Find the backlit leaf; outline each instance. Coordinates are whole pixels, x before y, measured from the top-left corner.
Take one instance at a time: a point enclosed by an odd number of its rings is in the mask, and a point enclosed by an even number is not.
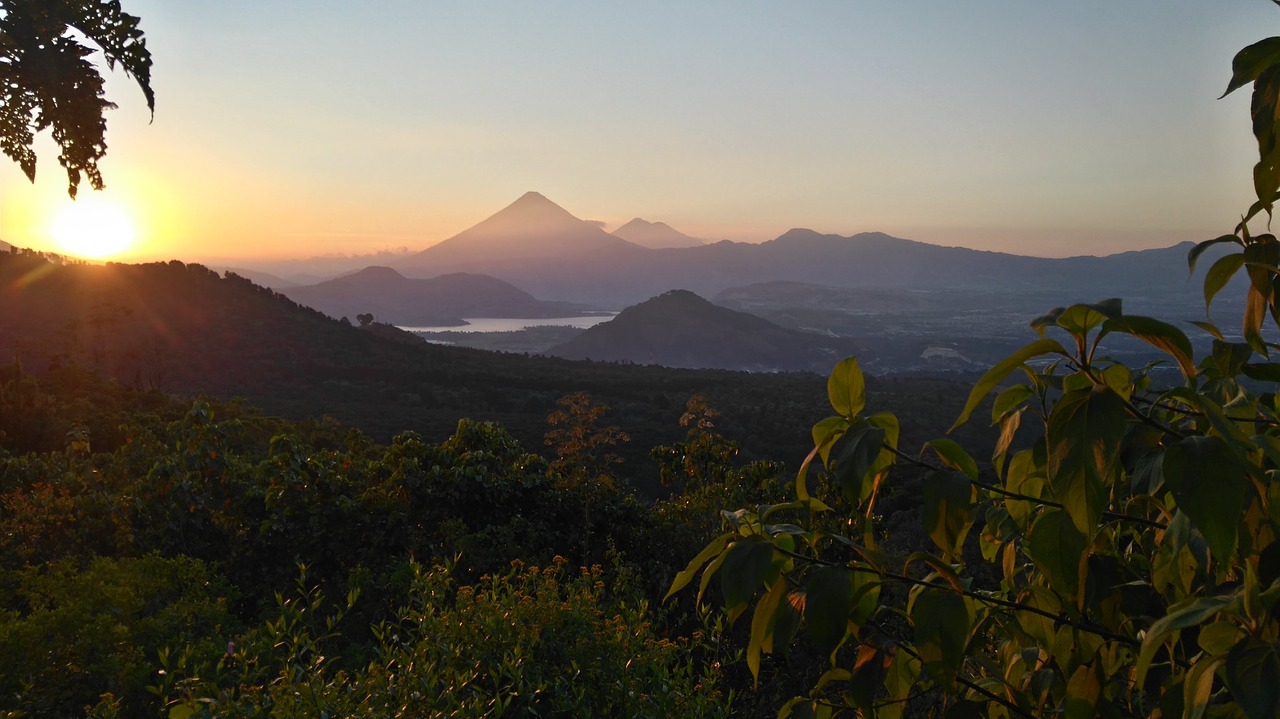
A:
[[[838,415],[852,419],[861,412],[865,405],[865,384],[862,372],[855,358],[850,357],[841,361],[832,372],[828,380],[828,395],[831,405]]]
[[[1037,340],[1023,347],[987,371],[974,386],[959,417],[948,431],[953,431],[966,422],[982,400],[1015,370],[1022,366],[1029,360],[1049,354],[1069,355],[1065,349],[1058,341],[1046,338]]]

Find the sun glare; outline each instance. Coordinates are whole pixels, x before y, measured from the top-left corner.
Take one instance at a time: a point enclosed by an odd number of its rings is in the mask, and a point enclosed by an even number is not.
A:
[[[63,206],[58,212],[51,227],[52,236],[64,253],[81,258],[99,260],[111,258],[129,249],[136,240],[136,232],[133,223],[127,213],[116,203],[91,194]]]

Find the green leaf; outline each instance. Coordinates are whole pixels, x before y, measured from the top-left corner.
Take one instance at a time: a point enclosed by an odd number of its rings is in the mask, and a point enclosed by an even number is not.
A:
[[[1280,38],[1271,37],[1250,45],[1239,51],[1233,59],[1232,66],[1232,77],[1226,90],[1221,97],[1225,96],[1245,85],[1255,81],[1266,70],[1280,63]]]
[[[1216,671],[1226,662],[1224,657],[1210,657],[1201,659],[1188,671],[1184,680],[1184,711],[1183,715],[1184,719],[1200,719],[1207,708],[1212,694],[1212,688]]]
[[[1216,561],[1225,565],[1231,561],[1237,542],[1238,524],[1246,505],[1248,482],[1243,466],[1222,437],[1195,435],[1184,438],[1167,448],[1162,464],[1164,479],[1180,509],[1205,538]]]
[[[862,372],[855,358],[850,357],[841,361],[832,372],[828,380],[828,396],[831,405],[838,415],[851,419],[859,414],[865,406],[865,384]]]
[[[1146,632],[1135,668],[1138,686],[1144,684],[1146,675],[1155,654],[1164,643],[1165,639],[1174,632],[1200,625],[1240,601],[1237,596],[1223,596],[1222,595],[1194,599],[1172,606],[1167,614],[1156,621]]]
[[[1018,410],[1028,401],[1035,396],[1034,391],[1026,385],[1018,384],[1009,387],[999,393],[993,403],[992,414],[992,424],[998,423],[1006,416]]]
[[[1174,326],[1154,318],[1131,315],[1108,320],[1103,327],[1103,333],[1120,332],[1140,339],[1171,355],[1177,362],[1185,377],[1189,378],[1195,376],[1196,372],[1193,359],[1193,349],[1190,341],[1183,332]]]
[[[1261,336],[1261,326],[1265,315],[1266,299],[1255,287],[1251,285],[1246,296],[1244,315],[1242,323],[1242,333],[1250,347],[1263,356],[1269,356],[1268,350]]]
[[[976,463],[962,447],[955,441],[944,438],[940,438],[929,441],[924,445],[925,449],[933,449],[946,466],[963,473],[974,480],[979,479],[979,471]]]
[[[1079,570],[1081,558],[1085,553],[1087,542],[1085,535],[1079,531],[1067,513],[1056,509],[1044,511],[1032,525],[1028,534],[1026,550],[1032,560],[1044,575],[1050,586],[1062,595],[1076,597],[1079,587]]]
[[[937,546],[949,557],[957,555],[964,538],[973,522],[973,488],[969,478],[958,472],[940,471],[931,473],[925,477],[922,490],[923,496],[922,516],[926,532]]]
[[[1280,709],[1280,660],[1276,645],[1251,636],[1233,648],[1227,657],[1224,675],[1225,682],[1234,700],[1250,719],[1274,719]]]
[[[1200,256],[1210,247],[1216,244],[1223,243],[1234,243],[1238,245],[1244,245],[1238,236],[1231,234],[1227,234],[1216,238],[1198,243],[1189,251],[1187,260],[1189,269],[1189,273],[1194,273],[1197,262]]]
[[[1212,359],[1219,374],[1225,378],[1235,377],[1243,371],[1248,372],[1244,368],[1252,353],[1252,349],[1246,343],[1234,343],[1215,339],[1212,346]]]
[[[831,447],[848,429],[850,425],[849,420],[843,417],[833,416],[824,419],[815,424],[811,431],[815,448],[824,463],[827,461]]]
[[[1203,284],[1204,301],[1207,309],[1216,295],[1244,265],[1245,257],[1243,253],[1233,253],[1222,257],[1215,261],[1206,274]]]
[[[714,539],[697,555],[690,561],[686,568],[677,574],[662,602],[664,602],[677,592],[689,584],[700,568],[714,556],[718,555],[722,551],[728,540],[737,535],[734,533],[725,533]]]
[[[972,619],[963,597],[951,591],[939,589],[926,588],[917,595],[910,610],[916,649],[924,666],[944,688],[952,687],[965,656],[965,649]]]
[[[1015,370],[1024,365],[1028,360],[1049,354],[1058,354],[1069,357],[1068,353],[1060,343],[1051,339],[1041,339],[1028,344],[987,371],[974,386],[959,417],[948,431],[953,431],[965,423],[984,398]]]
[[[758,684],[761,653],[776,623],[778,605],[787,593],[787,581],[780,577],[757,605],[752,618],[750,638],[746,653],[746,660],[754,681]]]
[[[1121,316],[1120,299],[1111,299],[1095,304],[1075,304],[1062,311],[1055,320],[1055,324],[1072,335],[1083,336],[1108,320]]]
[[[1248,378],[1260,381],[1274,383],[1280,383],[1280,363],[1245,363],[1239,366],[1240,373],[1244,374]]]
[[[870,487],[864,482],[875,466],[884,446],[886,431],[864,422],[852,428],[841,437],[832,449],[831,460],[828,468],[844,495],[850,502],[859,503]]]
[[[1057,501],[1063,504],[1079,531],[1086,536],[1091,536],[1096,529],[1107,501],[1108,489],[1119,468],[1119,453],[1128,420],[1124,403],[1110,389],[1098,388],[1074,391],[1064,396],[1054,407],[1049,418],[1047,433],[1048,459],[1047,470],[1048,480]]]
[[[1096,668],[1091,664],[1086,664],[1078,667],[1072,675],[1067,685],[1064,706],[1064,719],[1095,719],[1098,715],[1096,708],[1098,700],[1101,694],[1102,685],[1098,677]]]
[[[734,617],[740,614],[756,591],[760,589],[769,573],[773,560],[774,548],[772,543],[759,537],[750,537],[733,543],[726,552],[725,559],[720,571],[721,586],[726,610]]]
[[[830,658],[847,636],[850,613],[853,606],[853,572],[842,566],[823,566],[812,571],[806,582],[807,597],[804,614],[806,632],[817,648],[820,654]]]

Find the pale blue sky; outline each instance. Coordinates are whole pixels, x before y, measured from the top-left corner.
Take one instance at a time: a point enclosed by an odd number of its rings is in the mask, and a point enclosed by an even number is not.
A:
[[[124,0],[125,9],[141,16],[155,59],[156,115],[151,125],[137,89],[114,76],[106,182],[132,209],[149,240],[140,255],[204,259],[424,248],[481,220],[528,190],[537,190],[579,216],[618,226],[636,215],[709,239],[767,240],[796,225],[841,234],[878,230],[920,241],[1047,255],[1106,253],[1220,235],[1248,205],[1253,151],[1245,92],[1220,101],[1236,49],[1280,30],[1280,10],[1266,0],[1041,0],[782,2],[470,2],[225,0],[213,3]],[[18,210],[52,202],[65,185],[52,150],[45,150],[34,189],[10,162],[0,166],[0,239],[38,245],[41,225]]]

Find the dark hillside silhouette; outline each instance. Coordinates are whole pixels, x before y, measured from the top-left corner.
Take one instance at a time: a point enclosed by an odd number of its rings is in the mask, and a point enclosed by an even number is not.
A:
[[[562,304],[545,303],[503,281],[484,275],[453,273],[429,279],[409,279],[388,267],[369,267],[360,271],[314,285],[283,289],[283,293],[298,302],[336,318],[370,312],[379,321],[400,326],[455,326],[465,324],[463,317],[549,318],[563,315],[570,309]]]

